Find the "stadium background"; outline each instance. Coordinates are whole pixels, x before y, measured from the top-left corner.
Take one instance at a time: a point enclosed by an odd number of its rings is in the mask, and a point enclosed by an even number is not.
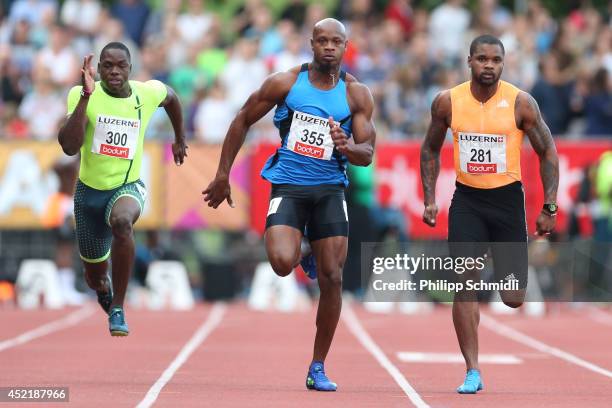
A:
[[[444,238],[447,213],[443,209],[439,227],[430,231],[420,221],[422,205],[418,165],[418,149],[429,119],[429,106],[436,93],[468,79],[466,57],[470,40],[479,33],[498,34],[507,49],[503,78],[533,94],[556,140],[560,152],[559,227],[552,240],[610,243],[610,167],[598,166],[602,153],[612,150],[612,1],[411,1],[407,0],[301,1],[144,1],[3,0],[0,27],[0,73],[1,77],[0,126],[0,281],[14,282],[21,260],[29,258],[52,258],[64,272],[76,271],[78,289],[83,290],[81,266],[73,244],[69,204],[77,163],[63,155],[56,141],[58,125],[65,114],[66,93],[78,82],[83,55],[94,53],[94,63],[104,43],[121,40],[131,48],[134,80],[160,79],[175,88],[183,104],[190,148],[186,164],[178,169],[169,158],[172,129],[162,108],[154,116],[147,132],[143,177],[150,191],[146,212],[137,225],[137,256],[133,287],[144,283],[148,264],[154,259],[177,259],[186,264],[195,295],[203,299],[236,298],[247,293],[255,266],[266,258],[261,237],[269,189],[258,175],[261,164],[274,149],[279,137],[268,116],[253,127],[231,174],[235,210],[224,205],[214,212],[203,204],[200,193],[213,178],[224,134],[235,112],[270,72],[288,69],[311,59],[308,39],[314,22],[333,15],[345,23],[350,33],[344,68],[370,87],[375,99],[375,120],[378,138],[375,164],[367,168],[351,168],[348,194],[351,238],[343,286],[359,295],[359,242],[395,242]],[[527,144],[522,155],[530,233],[542,201],[536,157]],[[438,185],[438,205],[446,210],[452,195],[454,176],[448,142]],[[612,277],[601,277],[609,286]]]

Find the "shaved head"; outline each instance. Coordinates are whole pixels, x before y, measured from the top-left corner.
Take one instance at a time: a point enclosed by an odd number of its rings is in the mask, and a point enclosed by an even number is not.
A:
[[[337,20],[333,18],[326,18],[321,20],[314,25],[313,32],[313,37],[315,37],[318,32],[324,30],[335,31],[342,35],[346,39],[346,30],[344,24]]]

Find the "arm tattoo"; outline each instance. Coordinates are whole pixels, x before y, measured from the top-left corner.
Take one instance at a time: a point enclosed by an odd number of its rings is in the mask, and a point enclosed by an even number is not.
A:
[[[420,157],[420,164],[421,178],[424,195],[424,200],[425,204],[430,204],[435,202],[435,192],[436,182],[439,174],[440,166],[440,152],[448,126],[445,118],[441,118],[439,113],[441,96],[438,96],[433,102],[431,110],[432,120],[421,148]]]
[[[537,104],[533,98],[529,96],[528,99],[529,105],[529,109],[534,117],[533,125],[527,124],[525,132],[529,138],[530,142],[540,161],[540,174],[544,190],[545,202],[547,203],[556,202],[556,198],[559,180],[558,158],[556,148],[550,130],[541,117]]]

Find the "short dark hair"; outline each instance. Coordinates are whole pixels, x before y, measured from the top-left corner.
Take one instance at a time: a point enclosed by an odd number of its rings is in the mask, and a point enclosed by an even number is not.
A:
[[[487,35],[482,35],[477,37],[471,42],[470,49],[470,56],[472,56],[476,51],[477,46],[481,44],[499,45],[502,51],[502,54],[505,55],[505,49],[502,42],[496,37],[491,35],[485,34]]]
[[[120,42],[110,42],[104,46],[100,53],[100,58],[105,51],[112,49],[117,49],[124,50],[127,55],[128,59],[131,63],[131,55],[129,50],[127,46],[124,44]]]

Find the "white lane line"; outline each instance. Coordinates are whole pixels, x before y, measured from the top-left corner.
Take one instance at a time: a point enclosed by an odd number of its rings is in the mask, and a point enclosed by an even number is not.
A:
[[[175,358],[151,387],[143,399],[136,407],[139,408],[151,407],[156,400],[163,387],[167,384],[178,370],[187,360],[190,356],[204,341],[215,329],[222,321],[226,309],[226,305],[221,303],[216,303],[213,306],[207,318],[183,347]]]
[[[491,331],[525,345],[539,351],[544,352],[571,363],[612,379],[612,371],[608,370],[565,351],[555,347],[546,344],[534,338],[520,332],[500,322],[485,314],[481,313],[481,318],[480,322]]]
[[[465,360],[461,353],[443,353],[421,352],[398,352],[397,355],[398,359],[403,362],[416,363],[456,363],[465,364]],[[498,364],[520,364],[524,361],[512,354],[479,354],[478,359],[479,363]]]
[[[608,313],[603,311],[595,306],[590,306],[589,309],[588,317],[592,320],[593,320],[599,323],[607,325],[612,326],[612,315]]]
[[[94,313],[95,307],[87,305],[62,318],[42,325],[36,328],[9,339],[0,341],[0,352],[23,344],[33,340],[67,328],[77,324]]]
[[[348,327],[350,332],[354,335],[361,344],[377,361],[389,374],[396,382],[417,408],[425,408],[429,407],[417,392],[410,384],[400,371],[389,359],[382,350],[369,335],[356,316],[349,305],[345,303],[341,315],[342,319]]]

